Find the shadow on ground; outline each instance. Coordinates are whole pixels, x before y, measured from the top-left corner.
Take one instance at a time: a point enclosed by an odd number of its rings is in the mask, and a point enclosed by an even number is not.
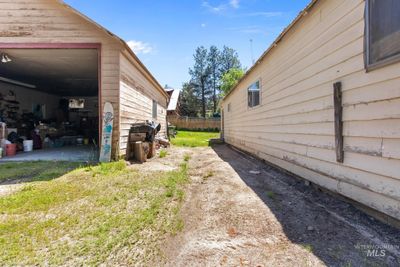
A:
[[[400,266],[400,231],[376,220],[347,203],[317,189],[311,186],[307,186],[304,181],[287,174],[276,168],[226,145],[214,145],[213,148],[220,158],[229,164],[241,178],[258,196],[273,213],[281,225],[286,236],[294,243],[299,244],[310,251],[328,266]],[[368,255],[368,248],[363,246],[374,246],[378,245],[371,251],[375,255]]]
[[[9,162],[0,164],[0,185],[8,185],[17,184],[40,181],[49,181],[60,177],[77,168],[82,167],[87,165],[87,164],[76,162],[43,161],[35,161],[33,162]]]

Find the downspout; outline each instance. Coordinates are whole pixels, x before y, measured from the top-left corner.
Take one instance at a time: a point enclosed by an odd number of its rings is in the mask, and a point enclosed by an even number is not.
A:
[[[222,106],[221,109],[221,125],[220,138],[223,142],[224,140],[224,110]]]

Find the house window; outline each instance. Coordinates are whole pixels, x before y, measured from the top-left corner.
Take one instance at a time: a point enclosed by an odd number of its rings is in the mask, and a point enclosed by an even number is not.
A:
[[[157,119],[157,101],[153,100],[152,109],[152,115],[153,119]]]
[[[259,105],[260,103],[260,81],[257,81],[248,87],[248,106],[250,107],[254,107]]]
[[[229,113],[231,110],[231,103],[228,103],[227,110]]]
[[[366,11],[366,56],[366,65],[367,69],[370,69],[399,61],[400,61],[400,0],[367,0]]]

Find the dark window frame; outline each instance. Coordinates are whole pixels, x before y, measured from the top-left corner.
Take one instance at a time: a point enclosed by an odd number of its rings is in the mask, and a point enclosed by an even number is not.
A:
[[[249,85],[247,88],[247,96],[248,108],[251,109],[259,107],[261,104],[261,87],[261,79],[259,79]],[[253,85],[255,84],[258,83],[258,100],[258,104],[254,105],[253,106],[250,102],[249,96],[249,92],[252,86]]]
[[[370,25],[371,27],[371,1],[373,0],[365,0],[365,27],[364,48],[364,62],[365,68],[367,72],[396,63],[400,62],[400,53],[397,54],[385,59],[373,63],[369,63],[371,62],[370,44],[371,32]]]

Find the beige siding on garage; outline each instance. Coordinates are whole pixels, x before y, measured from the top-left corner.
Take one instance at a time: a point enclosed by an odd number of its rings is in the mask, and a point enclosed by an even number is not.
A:
[[[120,111],[120,154],[121,156],[126,154],[126,150],[129,132],[132,123],[138,122],[142,122],[146,120],[155,121],[161,124],[161,129],[160,136],[165,137],[166,135],[166,128],[167,100],[166,96],[162,95],[155,84],[153,83],[140,71],[141,69],[134,61],[130,60],[129,55],[125,52],[120,55],[121,68],[120,89],[120,96],[121,102]],[[152,119],[152,112],[153,100],[157,101],[157,119]]]
[[[120,40],[110,35],[110,33],[77,14],[68,7],[63,6],[57,0],[35,0],[31,1],[23,0],[0,0],[0,43],[98,43],[102,44],[101,55],[101,104],[112,102],[115,113],[113,140],[113,159],[125,154],[127,134],[131,123],[141,120],[152,119],[152,100],[155,99],[158,103],[158,121],[163,124],[161,135],[166,135],[166,96],[162,93],[162,89],[153,78],[132,55],[128,53]]]
[[[113,155],[115,156],[118,150],[119,114],[119,55],[122,45],[113,38],[97,27],[53,0],[35,0],[31,1],[21,0],[0,0],[0,43],[102,43],[101,60],[101,85],[102,105],[107,101],[113,104],[117,119],[114,124],[113,147]]]
[[[320,0],[282,39],[223,102],[224,114],[224,135],[226,142],[252,153],[311,181],[400,220],[400,64],[391,65],[366,73],[364,69],[363,49],[364,33],[364,14],[365,2],[361,0]],[[345,159],[343,164],[336,163],[335,153],[333,95],[333,83],[341,81],[343,85],[343,106]],[[261,105],[255,108],[248,108],[246,87],[261,78],[262,90]],[[230,102],[232,111],[227,112],[227,106]]]

